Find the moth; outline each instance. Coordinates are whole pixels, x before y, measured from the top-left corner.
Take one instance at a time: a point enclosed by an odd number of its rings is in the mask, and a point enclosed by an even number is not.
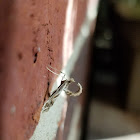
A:
[[[61,81],[61,83],[57,89],[53,91],[51,95],[48,99],[44,104],[42,108],[42,112],[47,112],[54,103],[56,99],[61,93],[63,90],[67,95],[72,96],[79,96],[82,92],[82,87],[80,83],[77,84],[78,88],[79,88],[78,91],[74,92],[70,91],[68,88],[70,84],[75,82],[76,81],[72,78],[67,79],[63,80],[65,76],[66,75],[62,72],[60,72],[64,75]],[[58,75],[60,74],[56,73],[50,69],[56,69],[50,66],[46,68],[48,69],[48,71],[52,72],[54,74]]]

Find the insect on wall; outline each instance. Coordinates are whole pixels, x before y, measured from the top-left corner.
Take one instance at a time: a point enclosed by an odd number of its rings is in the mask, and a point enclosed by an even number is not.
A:
[[[57,88],[58,89],[54,90],[51,94],[50,92],[50,97],[48,99],[44,104],[42,108],[42,113],[48,111],[50,108],[54,103],[57,98],[61,93],[63,91],[67,94],[65,95],[74,96],[79,96],[82,92],[82,87],[79,82],[77,85],[79,89],[77,90],[79,91],[73,92],[68,89],[70,84],[74,83],[75,82],[73,78],[66,79],[65,76],[66,75],[62,72],[59,73],[63,74],[62,78],[61,83]],[[54,72],[55,68],[54,68],[49,65],[47,68],[48,70],[49,71],[56,75],[60,75],[58,73]]]

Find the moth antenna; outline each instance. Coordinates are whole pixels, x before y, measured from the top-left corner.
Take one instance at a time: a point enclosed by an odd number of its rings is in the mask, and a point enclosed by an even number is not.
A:
[[[48,65],[51,69],[56,70],[56,71],[65,75],[66,74],[61,71],[55,68],[54,68],[50,65]]]
[[[57,70],[56,68],[53,68],[52,66],[48,65],[48,67],[46,67],[51,72],[54,74],[59,76],[59,74],[53,71],[53,70],[56,70],[57,72],[62,73],[64,75],[62,76],[62,80],[64,79],[65,76],[65,73],[63,73],[62,71]],[[50,70],[53,69],[53,70]],[[51,67],[49,68],[49,67]],[[50,68],[51,68],[51,69]]]
[[[60,75],[57,73],[56,73],[47,67],[46,67],[49,71],[56,75]]]

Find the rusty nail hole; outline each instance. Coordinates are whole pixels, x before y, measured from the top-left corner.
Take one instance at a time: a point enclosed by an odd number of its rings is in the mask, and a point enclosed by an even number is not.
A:
[[[37,59],[37,53],[35,53],[34,58],[34,63],[36,63]]]
[[[21,52],[19,53],[18,54],[18,58],[20,61],[23,57],[23,56]]]
[[[50,85],[49,81],[48,83],[48,87]]]
[[[33,18],[34,18],[34,14],[30,14],[30,17]]]
[[[40,52],[40,48],[38,47],[34,47],[33,50],[34,57],[34,61],[32,62],[36,63],[38,55],[38,52]]]

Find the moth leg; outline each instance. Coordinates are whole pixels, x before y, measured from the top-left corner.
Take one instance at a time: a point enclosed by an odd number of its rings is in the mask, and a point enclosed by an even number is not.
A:
[[[64,89],[65,93],[70,96],[79,96],[82,92],[82,87],[78,82],[77,86],[79,87],[78,91],[74,92],[71,91],[67,89]]]
[[[46,112],[50,109],[51,105],[51,103],[49,99],[43,106],[42,111],[43,112],[41,113]]]

